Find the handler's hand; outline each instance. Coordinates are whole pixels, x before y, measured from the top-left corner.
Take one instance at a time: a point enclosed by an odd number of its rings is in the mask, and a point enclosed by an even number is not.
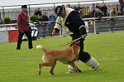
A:
[[[81,36],[84,40],[86,38],[86,34],[85,34]]]
[[[53,30],[52,35],[56,35],[57,33],[57,31],[55,30]]]

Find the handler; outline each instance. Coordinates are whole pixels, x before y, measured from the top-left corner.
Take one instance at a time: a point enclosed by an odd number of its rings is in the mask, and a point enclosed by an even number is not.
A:
[[[72,37],[72,40],[76,39],[80,37],[81,37],[83,38],[79,40],[79,42],[81,49],[79,55],[79,60],[80,60],[86,64],[91,67],[92,70],[94,70],[98,68],[99,64],[88,52],[84,52],[83,49],[84,51],[84,43],[83,43],[85,39],[87,34],[86,31],[84,22],[81,17],[78,11],[75,10],[71,8],[67,8],[62,5],[63,6],[58,6],[55,8],[55,12],[57,15],[58,16],[56,22],[54,29],[52,33],[54,35],[58,33],[59,32],[59,28],[60,30],[62,26],[68,34]],[[69,71],[66,73],[71,73],[75,72],[74,68],[69,65],[69,67],[68,65]],[[78,59],[75,63],[77,66],[78,68]]]

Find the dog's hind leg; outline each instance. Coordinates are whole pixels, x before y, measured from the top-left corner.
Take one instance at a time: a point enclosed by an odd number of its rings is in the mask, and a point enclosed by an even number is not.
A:
[[[54,62],[50,70],[50,72],[53,76],[54,74],[54,72],[53,72],[56,65],[56,60],[54,60]]]
[[[74,62],[70,63],[70,65],[74,68],[77,73],[79,72],[79,70],[77,66],[76,66]]]
[[[78,67],[77,68],[79,72],[82,72]]]
[[[41,67],[44,66],[52,66],[52,63],[43,63],[39,64],[38,70],[40,76],[41,72]]]

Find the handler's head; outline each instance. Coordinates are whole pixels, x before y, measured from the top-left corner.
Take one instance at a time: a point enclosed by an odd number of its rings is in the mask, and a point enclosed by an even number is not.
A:
[[[55,9],[55,13],[58,14],[56,15],[61,17],[64,18],[66,14],[65,8],[62,4],[62,6],[57,6]]]

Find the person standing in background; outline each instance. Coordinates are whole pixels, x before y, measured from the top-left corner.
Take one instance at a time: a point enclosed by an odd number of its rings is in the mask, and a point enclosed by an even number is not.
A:
[[[37,21],[40,22],[38,21],[43,21],[42,17],[39,13],[37,16]]]
[[[104,16],[107,16],[107,12],[108,14],[107,9],[108,9],[105,3],[101,8],[101,10]]]
[[[117,3],[115,6],[116,11],[118,12],[119,10],[119,5]]]
[[[31,32],[29,24],[29,18],[27,10],[27,5],[22,5],[21,8],[22,9],[20,13],[19,12],[17,22],[19,34],[18,37],[17,48],[15,49],[20,50],[22,41],[22,38],[24,34],[27,36],[28,40],[28,45],[29,49],[32,49],[33,48],[32,43]]]
[[[48,17],[49,22],[50,21],[54,21],[55,22],[56,21],[56,17],[54,15],[52,11]]]
[[[42,16],[42,20],[44,21],[48,21],[48,17],[46,12],[44,12]]]
[[[41,26],[43,31],[43,38],[47,37],[46,36],[46,32],[48,21],[48,17],[46,12],[44,12],[44,14],[42,16]]]
[[[123,12],[124,4],[124,0],[119,0],[120,6],[120,8],[121,6],[120,11]]]
[[[96,3],[96,8],[100,9],[101,11],[101,5],[100,7],[98,3]]]
[[[52,36],[52,32],[55,25],[56,19],[56,18],[53,13],[52,11],[48,17],[48,21],[49,21],[48,25],[49,35]]]
[[[101,21],[102,14],[99,9],[96,9],[94,15],[95,19],[96,17],[95,22],[95,28],[96,34],[99,34],[100,23]]]
[[[38,15],[42,16],[42,12],[41,12],[40,8],[37,8],[35,11],[34,15],[38,16]]]
[[[90,17],[94,17],[94,13],[96,8],[95,4],[93,3],[89,10]]]
[[[110,22],[111,20],[110,24],[111,22],[110,31],[113,32],[114,30],[115,25],[116,17],[118,13],[114,7],[110,12]]]

